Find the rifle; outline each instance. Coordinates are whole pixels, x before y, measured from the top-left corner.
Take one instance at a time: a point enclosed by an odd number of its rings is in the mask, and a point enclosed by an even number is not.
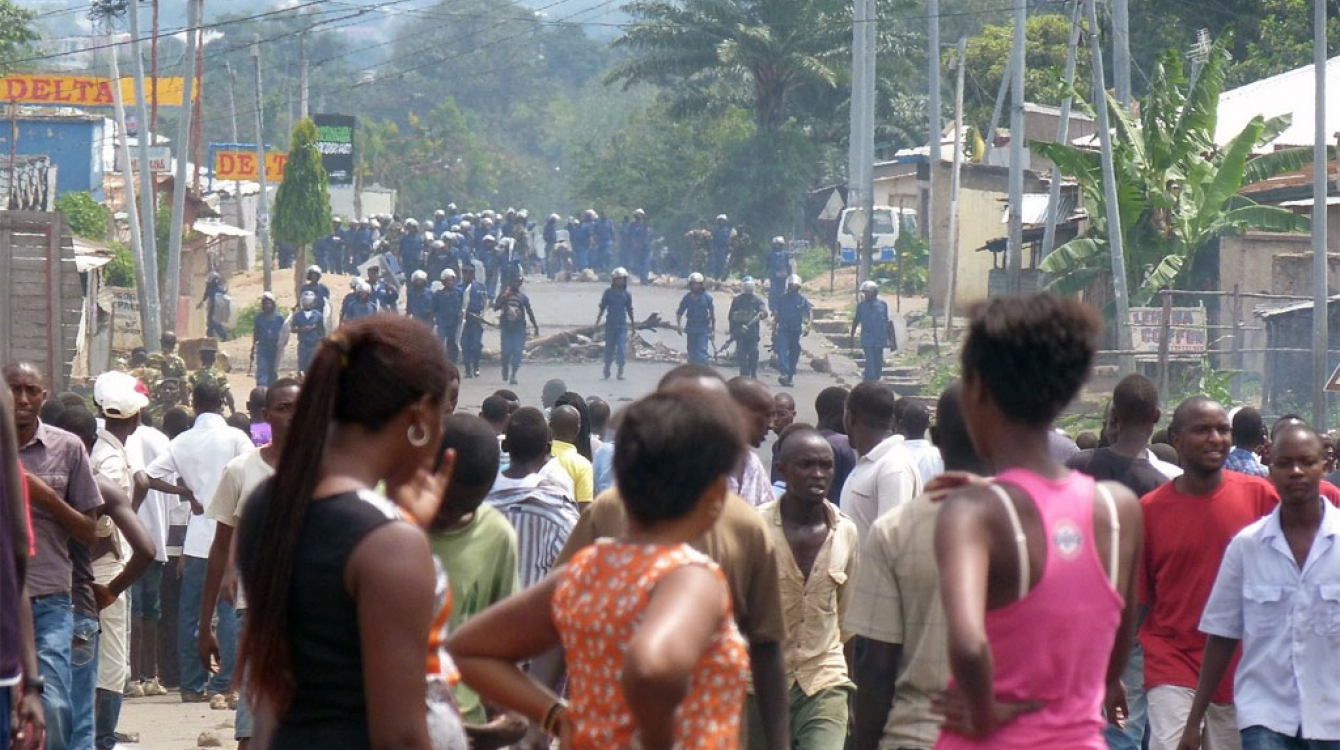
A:
[[[484,325],[497,328],[498,324],[491,322],[480,315],[476,313],[466,312],[466,317],[474,319]]]
[[[748,321],[738,326],[732,326],[730,334],[725,342],[719,347],[714,355],[714,358],[720,358],[725,350],[739,338],[739,333],[753,325],[761,321],[766,317],[763,312],[759,312]]]

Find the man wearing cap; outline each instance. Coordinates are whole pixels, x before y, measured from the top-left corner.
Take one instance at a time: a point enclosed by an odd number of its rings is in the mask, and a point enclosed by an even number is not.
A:
[[[134,510],[130,501],[135,467],[126,446],[139,424],[139,412],[149,403],[138,380],[121,373],[107,371],[94,382],[94,399],[104,418],[104,427],[90,440],[88,435],[81,435],[90,446],[90,459],[104,501],[97,529],[98,540],[92,550],[93,592],[98,610],[97,617],[101,632],[97,639],[96,694],[96,747],[110,747],[114,744],[123,691],[129,677],[129,600],[124,594],[145,572],[156,556],[156,544]]]
[[[154,425],[161,427],[164,415],[170,410],[177,407],[182,407],[190,414],[190,409],[182,404],[182,398],[183,379],[174,377],[163,377],[154,386],[149,413]]]
[[[299,372],[306,372],[315,354],[317,346],[326,333],[326,325],[323,313],[315,309],[316,296],[309,291],[303,293],[300,298],[300,309],[295,311],[290,318],[290,328],[298,337],[297,355]]]
[[[688,362],[699,364],[708,364],[710,356],[709,341],[714,336],[715,320],[713,301],[711,297],[705,290],[705,281],[703,275],[695,272],[689,276],[689,291],[681,300],[676,315],[678,332],[687,336]],[[687,328],[683,325],[687,315]]]
[[[726,214],[721,214],[716,217],[715,225],[711,231],[711,249],[712,263],[711,272],[714,278],[720,280],[726,278],[732,228]]]
[[[807,334],[812,320],[812,305],[800,290],[802,282],[800,276],[792,274],[786,281],[786,291],[779,299],[773,310],[776,332],[778,368],[781,372],[780,384],[784,386],[792,386],[801,350],[800,340],[803,335]]]
[[[885,349],[894,339],[894,328],[890,318],[887,303],[878,298],[878,285],[873,281],[867,280],[861,284],[862,299],[857,305],[849,337],[854,340],[857,328],[861,328],[861,346],[864,353],[864,366],[863,381],[878,381],[882,376]]]
[[[631,257],[637,272],[643,284],[649,283],[650,279],[651,267],[650,248],[651,236],[645,210],[638,208],[633,213],[633,222],[628,226],[627,234]]]
[[[484,313],[489,301],[489,296],[485,284],[476,278],[476,266],[472,263],[462,267],[462,293],[464,309],[460,341],[461,354],[465,368],[465,377],[478,377],[483,347]]]
[[[787,289],[787,278],[792,274],[792,261],[785,238],[780,235],[772,239],[771,248],[767,257],[767,270],[769,282],[769,306],[775,313],[780,299]]]
[[[459,362],[460,351],[458,341],[463,302],[462,290],[458,284],[456,272],[449,268],[442,271],[440,278],[441,284],[440,288],[433,292],[431,304],[432,321],[438,336],[444,344],[449,361],[455,363]]]
[[[198,352],[201,363],[201,368],[191,375],[187,385],[193,389],[199,383],[209,381],[216,383],[222,391],[230,413],[236,413],[234,400],[228,382],[226,374],[220,369],[216,367],[217,343],[212,339],[206,339],[201,345]]]
[[[728,321],[731,328],[730,334],[736,344],[736,357],[741,377],[757,378],[761,321],[769,316],[766,304],[756,293],[756,283],[751,276],[745,276],[742,282],[741,293],[733,299],[728,314]]]
[[[629,273],[622,267],[614,269],[611,275],[611,284],[602,295],[596,320],[595,327],[599,328],[602,316],[606,316],[604,367],[603,374],[604,379],[609,379],[612,363],[617,361],[619,381],[624,379],[628,326],[635,324],[632,300],[627,288]]]
[[[255,317],[251,359],[256,369],[256,383],[258,387],[267,387],[278,378],[277,372],[279,357],[279,341],[285,321],[284,317],[277,313],[275,298],[272,292],[267,291],[261,295],[261,310]]]

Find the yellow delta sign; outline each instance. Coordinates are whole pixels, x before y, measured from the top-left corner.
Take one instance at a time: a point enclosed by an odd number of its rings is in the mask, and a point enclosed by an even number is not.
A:
[[[0,101],[9,103],[101,107],[110,107],[115,105],[111,79],[99,77],[36,73],[23,73],[0,77]],[[145,80],[145,94],[160,106],[181,106],[184,98],[184,79],[180,77],[160,78]],[[135,104],[133,79],[124,77],[118,80],[124,104],[128,106]],[[194,95],[198,101],[198,89]]]

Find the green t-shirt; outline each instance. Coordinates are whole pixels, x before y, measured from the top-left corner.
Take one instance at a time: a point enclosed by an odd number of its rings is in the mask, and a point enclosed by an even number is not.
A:
[[[453,594],[453,609],[448,628],[453,632],[476,614],[520,590],[516,533],[504,516],[490,505],[480,505],[471,524],[459,529],[431,534],[430,541],[433,553],[446,571]],[[479,696],[462,683],[453,690],[462,715],[466,722],[480,724],[488,720]]]

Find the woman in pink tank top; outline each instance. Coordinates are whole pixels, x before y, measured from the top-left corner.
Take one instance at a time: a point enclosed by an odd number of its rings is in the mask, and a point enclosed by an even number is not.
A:
[[[974,309],[962,354],[964,415],[975,447],[998,472],[995,482],[966,487],[947,498],[937,520],[936,550],[949,629],[949,651],[953,680],[939,704],[947,717],[936,748],[1103,750],[1104,708],[1115,722],[1125,714],[1119,679],[1133,638],[1135,614],[1135,568],[1141,535],[1139,500],[1118,484],[1095,485],[1094,480],[1068,470],[1048,452],[1048,433],[1053,420],[1075,396],[1088,374],[1098,339],[1098,317],[1084,305],[1047,294],[995,298]]]

